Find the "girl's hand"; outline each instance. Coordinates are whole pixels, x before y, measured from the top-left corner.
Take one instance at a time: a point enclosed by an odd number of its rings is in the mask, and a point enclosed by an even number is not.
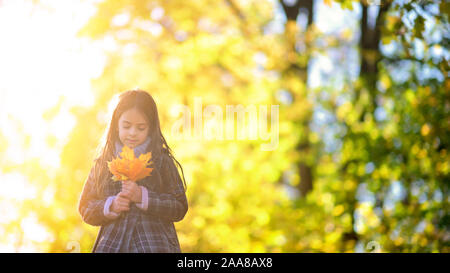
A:
[[[126,181],[122,181],[122,189],[121,193],[123,193],[123,195],[131,201],[135,202],[136,203],[140,203],[142,200],[142,192],[140,187],[135,182],[128,180]]]
[[[111,209],[113,212],[120,213],[123,211],[127,211],[129,210],[129,206],[130,200],[129,200],[124,196],[122,192],[121,192],[115,196],[113,203],[112,201]]]

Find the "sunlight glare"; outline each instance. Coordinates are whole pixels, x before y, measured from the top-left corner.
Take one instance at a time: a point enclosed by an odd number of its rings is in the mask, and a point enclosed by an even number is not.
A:
[[[54,239],[51,233],[48,232],[44,226],[38,223],[37,217],[33,214],[25,218],[21,221],[21,227],[24,234],[25,239],[41,243],[45,241],[53,241]]]
[[[4,76],[0,82],[1,102],[0,129],[10,143],[5,159],[19,165],[32,156],[42,159],[42,164],[54,167],[59,167],[59,152],[65,144],[65,140],[75,125],[75,118],[70,113],[70,107],[75,106],[91,107],[94,102],[94,96],[91,90],[91,79],[99,77],[102,73],[106,58],[102,52],[102,44],[75,37],[78,30],[95,11],[92,1],[42,1],[39,5],[26,0],[17,1],[2,1],[0,11],[0,33],[2,40],[0,47],[0,74]],[[42,114],[45,110],[55,106],[63,98],[60,113],[48,121],[43,118]],[[48,136],[53,136],[58,140],[55,147],[48,147],[46,140]],[[32,136],[28,147],[24,147],[24,136]],[[14,117],[10,121],[7,117]]]
[[[36,196],[36,190],[34,186],[29,184],[27,178],[23,175],[19,173],[15,172],[13,173],[6,173],[4,174],[0,173],[0,180],[2,184],[0,188],[0,198],[5,199],[12,199],[21,200],[35,198]]]

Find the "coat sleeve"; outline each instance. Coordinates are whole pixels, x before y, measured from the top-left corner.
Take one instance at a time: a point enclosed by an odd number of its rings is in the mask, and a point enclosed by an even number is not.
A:
[[[92,168],[86,181],[83,188],[79,201],[78,206],[78,210],[84,222],[90,225],[97,226],[101,226],[106,224],[114,220],[105,216],[104,211],[105,205],[107,198],[102,199],[98,197],[96,192],[93,186],[94,182],[94,168]]]
[[[171,222],[177,222],[182,220],[187,212],[188,208],[188,204],[182,180],[172,159],[168,156],[164,155],[164,157],[161,168],[161,178],[163,183],[168,183],[171,190],[169,193],[161,193],[153,191],[147,189],[148,197],[148,204],[147,213],[154,215]]]

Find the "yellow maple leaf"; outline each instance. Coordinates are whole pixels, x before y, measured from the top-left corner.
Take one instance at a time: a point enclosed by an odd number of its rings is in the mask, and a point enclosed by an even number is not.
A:
[[[119,155],[124,159],[129,160],[133,160],[135,158],[134,153],[134,151],[132,149],[125,145],[122,150],[121,154]]]
[[[148,168],[147,165],[152,164],[151,159],[151,151],[145,154],[141,154],[138,159],[136,158],[132,149],[127,146],[124,146],[120,155],[120,156],[107,163],[110,171],[113,175],[113,181],[119,181],[130,180],[135,182],[144,178],[151,175],[153,168]]]

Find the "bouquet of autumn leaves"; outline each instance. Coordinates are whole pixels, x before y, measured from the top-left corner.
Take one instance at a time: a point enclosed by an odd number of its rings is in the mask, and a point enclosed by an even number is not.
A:
[[[113,175],[113,181],[121,181],[130,180],[135,182],[144,178],[151,175],[153,168],[148,168],[147,165],[152,164],[151,159],[151,151],[145,154],[141,154],[138,159],[135,156],[133,150],[125,145],[122,150],[120,156],[107,163],[110,171]]]

